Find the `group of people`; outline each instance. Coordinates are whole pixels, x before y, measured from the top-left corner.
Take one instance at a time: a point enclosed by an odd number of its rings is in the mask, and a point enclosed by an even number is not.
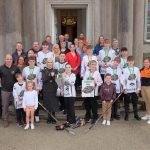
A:
[[[69,40],[69,34],[61,35],[59,37],[59,42],[56,44],[52,44],[51,40],[51,36],[46,36],[41,47],[37,41],[33,42],[33,47],[26,52],[23,49],[23,45],[20,41],[16,43],[16,51],[12,54],[6,54],[4,65],[0,66],[1,90],[1,113],[4,125],[4,127],[8,127],[9,124],[8,119],[9,114],[8,113],[9,103],[12,99],[16,112],[17,125],[20,127],[25,125],[24,129],[35,129],[34,121],[39,122],[39,111],[38,102],[42,101],[43,105],[48,111],[47,123],[56,123],[56,120],[51,115],[55,116],[55,112],[62,111],[67,114],[67,123],[74,124],[76,120],[74,105],[76,97],[76,91],[82,86],[82,81],[90,81],[93,83],[93,87],[94,94],[84,98],[84,104],[86,112],[85,117],[86,123],[95,123],[98,118],[98,106],[97,101],[99,98],[102,102],[103,119],[102,124],[105,125],[110,125],[110,121],[114,119],[120,120],[120,116],[118,112],[119,99],[115,99],[122,93],[121,97],[124,102],[125,114],[124,118],[127,122],[129,119],[129,105],[131,100],[133,105],[134,118],[137,120],[142,120],[138,114],[138,95],[141,90],[144,101],[145,99],[147,113],[142,119],[147,121],[150,125],[150,93],[149,95],[150,87],[150,58],[144,58],[144,67],[140,70],[134,64],[134,60],[133,56],[128,56],[128,49],[125,47],[119,48],[119,44],[117,39],[113,39],[112,44],[109,39],[106,39],[102,36],[99,37],[97,45],[93,48],[90,43],[88,43],[86,38],[82,32],[79,38],[75,38],[73,42]],[[81,94],[83,91],[86,93],[90,91],[85,91],[81,88]]]

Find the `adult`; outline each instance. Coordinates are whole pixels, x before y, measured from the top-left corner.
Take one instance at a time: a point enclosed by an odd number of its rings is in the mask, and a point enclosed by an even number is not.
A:
[[[52,49],[54,60],[54,62],[58,62],[59,60],[60,49],[58,44],[55,44]]]
[[[99,36],[98,42],[95,47],[93,53],[95,55],[99,55],[99,51],[103,49],[104,45],[104,39],[105,41],[104,36],[100,35],[102,36]]]
[[[79,39],[83,41],[83,44],[87,44],[87,41],[85,35],[82,33],[80,33],[80,35]]]
[[[78,38],[76,38],[74,39],[74,43],[76,50],[79,46],[79,42]]]
[[[50,51],[52,51],[53,46],[52,41],[52,39],[50,35],[47,35],[45,40],[48,42],[48,46]]]
[[[116,57],[119,57],[120,55],[119,41],[117,39],[113,39],[112,44],[112,48],[115,52]]]
[[[5,58],[4,62],[5,61],[4,65],[0,66],[0,75],[2,87],[1,88],[2,107],[2,116],[4,127],[8,127],[9,124],[8,119],[8,114],[9,102],[12,98],[12,96],[13,86],[16,81],[15,76],[15,74],[20,72],[19,68],[17,66],[13,65],[13,59],[11,55],[10,54],[6,54]]]
[[[79,86],[80,82],[80,77],[79,72],[81,60],[80,61],[80,56],[76,51],[75,45],[73,44],[71,44],[70,48],[70,52],[66,54],[66,56],[65,61],[69,63],[71,65],[72,71],[77,77],[75,86],[77,87],[78,84]]]
[[[59,35],[58,40],[59,38],[58,44],[61,49],[61,42],[64,42],[65,41],[65,37],[63,35]]]
[[[52,53],[49,49],[49,45],[47,41],[43,41],[42,44],[42,51],[38,52],[37,59],[37,66],[39,66],[42,70],[46,65],[46,63],[47,59],[52,58],[53,58],[53,54]]]
[[[147,123],[150,124],[150,58],[145,58],[144,61],[144,66],[141,70],[140,72],[141,76],[141,86],[142,96],[145,102],[146,106],[146,115],[142,117],[142,120],[148,120]]]
[[[69,49],[71,44],[72,44],[72,41],[71,43],[70,38],[69,34],[66,33],[64,36],[67,47]]]
[[[16,49],[14,53],[12,55],[14,64],[15,62],[16,64],[17,57],[21,55],[25,57],[25,52],[24,54],[23,46],[22,42],[17,42],[16,45]]]
[[[35,55],[37,55],[37,54],[41,49],[39,43],[40,42],[35,41],[34,40],[33,45],[31,49],[34,51]]]
[[[60,43],[60,51],[65,53],[66,54],[71,51],[68,49],[65,41],[64,41]]]
[[[16,63],[16,67],[17,65],[20,70],[21,73],[26,65],[25,60],[26,59],[22,56],[19,56],[17,59]]]
[[[55,112],[59,111],[59,108],[58,97],[56,97],[56,94],[58,86],[55,80],[57,73],[57,72],[54,68],[53,70],[54,64],[53,59],[48,59],[46,65],[46,67],[42,70],[42,74],[43,88],[43,103],[45,107],[46,107],[48,111],[54,115],[55,115]],[[48,113],[47,123],[56,123],[56,122]]]

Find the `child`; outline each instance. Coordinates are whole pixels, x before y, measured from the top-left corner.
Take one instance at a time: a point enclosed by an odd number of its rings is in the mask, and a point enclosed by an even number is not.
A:
[[[15,83],[13,87],[13,91],[14,103],[16,110],[17,119],[17,123],[19,127],[24,126],[22,125],[26,123],[25,118],[25,113],[23,109],[22,103],[23,99],[23,95],[25,90],[25,81],[24,83],[22,75],[21,73],[17,73],[15,76],[18,82]]]
[[[104,76],[106,73],[106,68],[110,67],[112,63],[112,62],[116,56],[115,55],[115,51],[110,48],[110,41],[107,39],[105,39],[104,46],[104,48],[100,51],[99,52],[98,58],[99,64],[101,68],[100,69],[101,76],[104,82]]]
[[[26,125],[24,129],[26,130],[29,129],[29,122],[31,122],[31,129],[35,129],[34,124],[34,113],[38,106],[38,94],[36,90],[35,91],[35,87],[34,82],[30,81],[27,81],[26,86],[26,91],[24,92],[23,101],[23,106],[24,110],[26,113]]]
[[[98,62],[97,61],[97,57],[92,54],[92,49],[91,45],[88,45],[87,48],[86,54],[88,54],[84,56],[81,64],[81,77],[83,77],[87,69],[88,70],[89,69],[89,65],[90,61],[95,60],[97,63],[96,70],[99,70]]]
[[[100,94],[102,101],[102,106],[103,116],[103,120],[102,124],[104,125],[107,124],[105,125],[110,125],[111,113],[112,102],[115,100],[116,96],[116,90],[115,86],[112,82],[112,78],[111,74],[106,74],[105,77],[105,81],[101,87],[100,90]]]
[[[91,110],[93,115],[92,120],[92,124],[96,122],[94,121],[96,121],[98,116],[97,111],[97,100],[99,85],[100,87],[103,82],[100,75],[99,71],[97,71],[97,61],[95,60],[91,60],[89,66],[89,70],[86,71],[84,76],[83,79],[84,80],[93,80],[95,84],[94,91],[94,97],[89,97],[85,98],[84,104],[85,104],[86,113],[85,118],[86,122],[89,122],[91,118]]]
[[[128,55],[128,51],[126,47],[122,47],[124,48],[121,48],[121,58],[120,67],[122,70],[128,66],[127,59]]]
[[[71,68],[72,69],[70,64],[67,63],[65,66],[65,72],[63,73],[62,82],[62,93],[64,97],[65,101],[65,105],[67,113],[67,123],[68,121],[71,125],[72,124],[76,122],[75,118],[75,114],[74,105],[76,95],[75,86],[75,82],[76,78],[75,74],[71,72]]]
[[[118,66],[120,62],[120,58],[118,57],[116,57],[113,62],[111,67],[110,67],[106,69],[106,73],[107,73],[111,74],[112,78],[112,83],[114,83],[116,88],[116,95],[118,96],[120,94],[122,86],[122,71],[119,66]],[[118,110],[119,100],[118,100],[113,104],[112,109],[112,119],[111,117],[112,121],[114,117],[117,121],[118,120],[120,119],[119,113],[118,115]]]
[[[139,68],[135,67],[134,66],[134,60],[133,56],[129,56],[127,59],[128,65],[128,67],[124,69],[123,70],[123,77],[124,75],[123,84],[123,88],[125,96],[124,102],[125,106],[125,118],[124,118],[127,122],[129,119],[129,108],[130,98],[132,98],[133,109],[134,113],[134,118],[137,120],[141,120],[141,119],[138,115],[138,106],[137,108],[138,102],[138,96],[139,92],[141,89],[140,73]]]
[[[57,77],[58,84],[58,88],[57,92],[58,90],[57,96],[59,96],[60,106],[60,111],[63,111],[65,114],[65,105],[64,98],[61,94],[60,90],[61,86],[62,75],[65,71],[65,64],[66,66],[65,57],[65,53],[63,52],[61,52],[59,56],[59,62],[57,62],[55,63],[55,67],[54,67],[57,71],[58,72]]]

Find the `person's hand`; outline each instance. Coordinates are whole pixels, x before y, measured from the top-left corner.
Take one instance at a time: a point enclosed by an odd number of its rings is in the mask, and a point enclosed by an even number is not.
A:
[[[139,94],[140,92],[139,88],[138,90],[137,88],[136,93]]]
[[[127,94],[127,90],[125,88],[124,93],[125,94]]]
[[[53,72],[51,72],[51,76],[54,77],[55,73]]]
[[[24,111],[26,111],[26,107],[25,106]]]
[[[104,105],[106,102],[107,101],[103,101]]]
[[[113,101],[114,100],[109,101],[112,103]]]
[[[94,79],[94,84],[97,85],[97,81],[95,80]]]

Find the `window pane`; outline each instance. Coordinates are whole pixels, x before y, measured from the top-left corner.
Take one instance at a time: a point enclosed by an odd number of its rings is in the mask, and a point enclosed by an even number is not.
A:
[[[150,9],[150,0],[148,3],[148,9]]]
[[[150,39],[150,33],[147,33],[147,39]]]

